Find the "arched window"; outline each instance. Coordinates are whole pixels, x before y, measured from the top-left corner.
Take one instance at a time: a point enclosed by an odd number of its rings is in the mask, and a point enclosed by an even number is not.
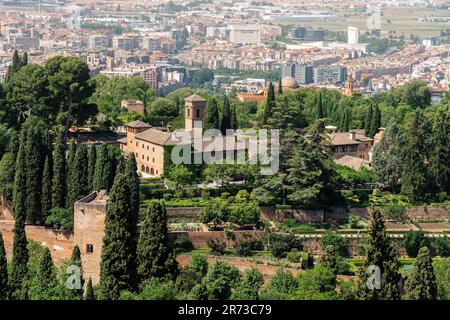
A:
[[[199,118],[200,118],[200,109],[197,108],[196,111],[196,117]]]
[[[150,170],[150,174],[153,175],[154,175],[154,170],[152,167]]]
[[[146,170],[147,175],[149,172],[149,167],[147,165]]]
[[[141,167],[141,171],[144,172],[145,172],[145,167],[143,164]]]
[[[190,110],[188,107],[187,112],[187,116],[190,117]]]

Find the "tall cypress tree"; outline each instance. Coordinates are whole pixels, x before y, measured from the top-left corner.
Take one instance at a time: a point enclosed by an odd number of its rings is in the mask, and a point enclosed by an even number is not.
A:
[[[167,213],[163,202],[157,201],[153,201],[147,209],[140,234],[137,250],[137,270],[140,284],[154,277],[159,278],[175,279],[179,272],[178,266],[171,248],[169,242],[167,224]]]
[[[67,170],[65,154],[65,147],[64,130],[59,130],[55,143],[54,153],[53,158],[53,166],[52,189],[52,208],[65,208],[66,203],[67,189],[67,179],[66,181],[67,174]]]
[[[323,98],[323,95],[322,90],[320,90],[318,95],[317,110],[317,115],[316,113],[317,118],[316,119],[318,120],[324,118]]]
[[[231,109],[230,125],[230,129],[234,129],[234,130],[238,129],[238,122],[236,110],[236,106],[232,104]]]
[[[8,297],[9,292],[8,287],[8,275],[7,266],[6,253],[2,234],[0,231],[0,300],[6,300]]]
[[[11,64],[8,68],[7,74],[6,77],[6,82],[8,82],[15,73],[20,70],[21,64],[21,60],[19,56],[19,54],[17,50],[14,50]]]
[[[85,300],[96,300],[95,297],[93,288],[92,279],[93,278],[89,278],[86,289]]]
[[[99,147],[99,151],[96,160],[95,170],[93,182],[93,190],[97,191],[104,190],[108,188],[108,181],[109,173],[105,171],[109,161],[108,154],[107,146],[104,144]]]
[[[373,109],[373,115],[372,113],[370,124],[368,133],[368,137],[369,137],[373,138],[378,131],[378,130],[381,126],[381,114],[378,106],[376,105]]]
[[[205,109],[205,112],[203,120],[203,128],[204,130],[213,129],[220,129],[219,114],[216,98],[212,97],[208,99]]]
[[[87,150],[86,146],[82,144],[76,152],[74,159],[71,159],[72,163],[70,166],[69,183],[68,204],[68,208],[72,209],[75,202],[79,200],[85,196],[89,193],[88,186],[88,157]]]
[[[134,219],[133,225],[137,225],[138,221],[140,202],[140,182],[139,177],[137,171],[137,166],[135,156],[133,152],[129,157],[126,165],[125,176],[126,176],[128,185],[130,189],[130,196],[132,215],[133,221]],[[133,237],[136,237],[136,233],[134,233]]]
[[[406,293],[405,298],[411,300],[437,300],[437,288],[436,277],[434,273],[433,264],[428,247],[422,247],[419,251],[418,255],[413,265],[413,269],[408,277],[405,285],[405,289]]]
[[[400,265],[398,261],[398,254],[387,236],[384,221],[380,209],[373,209],[371,222],[369,230],[369,240],[366,260],[363,267],[360,270],[360,281],[358,285],[358,297],[365,300],[396,300],[400,299],[400,291],[398,285],[401,279],[399,272]],[[377,290],[376,286],[372,291],[367,285],[369,278],[368,270],[369,266],[377,266],[380,271],[381,288]]]
[[[221,122],[220,129],[223,135],[227,134],[226,133],[226,130],[231,128],[231,113],[229,100],[227,96],[225,94],[224,96],[223,105],[223,109],[221,118]]]
[[[105,220],[105,231],[101,256],[100,275],[100,285],[103,299],[118,299],[122,290],[133,290],[135,283],[135,257],[133,233],[132,231],[135,227],[132,224],[132,212],[130,198],[130,190],[125,175],[118,175],[115,180],[110,195],[110,201]]]
[[[282,83],[282,78],[279,79],[278,88],[278,95],[282,95],[283,94]]]
[[[118,158],[115,174],[116,175],[120,174],[124,174],[126,169],[126,162],[122,154]]]
[[[272,82],[269,83],[266,104],[264,111],[263,118],[262,120],[263,124],[267,124],[269,119],[272,115],[273,110],[275,107],[275,96],[274,87]]]
[[[27,265],[28,261],[28,255],[27,240],[25,232],[26,210],[26,194],[27,190],[26,185],[25,157],[26,147],[26,134],[25,130],[22,130],[20,138],[20,143],[16,162],[13,201],[13,209],[15,221],[14,228],[12,268],[11,270],[10,285],[12,297],[16,299],[23,297],[23,282],[27,273],[28,269]]]
[[[79,283],[81,284],[81,288],[79,289],[74,289],[74,295],[78,297],[79,297],[80,301],[83,297],[83,288],[84,284],[83,271],[81,256],[81,253],[79,248],[76,244],[72,252],[71,259],[71,263],[74,265],[78,266],[80,269],[80,276]]]
[[[425,118],[421,109],[417,109],[413,113],[411,117],[406,124],[405,137],[406,137],[405,146],[403,152],[403,169],[401,177],[401,192],[417,201],[419,201],[428,191],[428,186],[427,165],[429,149],[427,141],[425,138],[429,136],[429,129],[427,119]]]
[[[444,191],[450,194],[450,138],[450,105],[439,107],[433,119],[431,143],[432,148],[430,158],[430,172],[432,184],[432,188],[435,194],[436,193]]]
[[[368,136],[370,135],[370,127],[372,122],[373,110],[373,106],[371,105],[369,105],[364,122],[365,135]]]
[[[56,269],[53,262],[50,251],[46,246],[44,252],[39,262],[38,267],[39,272],[37,276],[38,286],[40,293],[41,298],[46,298],[56,293],[57,281],[56,273]]]
[[[95,173],[97,150],[95,146],[91,146],[89,149],[88,154],[88,188],[89,192],[90,192],[94,191],[93,187],[94,175]]]
[[[52,207],[52,183],[51,185],[52,177],[52,167],[51,154],[47,154],[45,159],[43,172],[42,177],[42,181],[41,204],[41,211],[43,222],[45,219]]]
[[[25,164],[26,168],[26,180],[27,196],[26,201],[27,221],[34,225],[40,218],[41,182],[41,174],[40,170],[41,166],[41,145],[39,137],[40,132],[37,132],[36,128],[30,127],[27,134],[26,155],[26,160]]]

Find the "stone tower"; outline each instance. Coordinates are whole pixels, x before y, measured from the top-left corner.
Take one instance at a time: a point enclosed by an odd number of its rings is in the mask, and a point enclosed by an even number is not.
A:
[[[206,100],[202,97],[196,94],[193,94],[185,99],[185,131],[193,131],[194,127],[201,128],[204,115],[204,111],[206,103]]]
[[[348,96],[352,96],[353,92],[353,84],[354,80],[352,75],[350,74],[349,74],[345,83],[344,95]]]

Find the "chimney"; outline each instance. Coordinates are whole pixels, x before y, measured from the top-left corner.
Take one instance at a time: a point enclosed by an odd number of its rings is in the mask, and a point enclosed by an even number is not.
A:
[[[349,135],[350,140],[355,140],[356,138],[356,132],[352,131],[351,132],[350,130]]]

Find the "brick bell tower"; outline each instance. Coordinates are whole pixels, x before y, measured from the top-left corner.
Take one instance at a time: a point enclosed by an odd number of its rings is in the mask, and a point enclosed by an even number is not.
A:
[[[204,111],[206,103],[206,100],[202,97],[196,94],[193,94],[185,99],[185,131],[193,131],[194,127],[201,128],[204,115]]]

